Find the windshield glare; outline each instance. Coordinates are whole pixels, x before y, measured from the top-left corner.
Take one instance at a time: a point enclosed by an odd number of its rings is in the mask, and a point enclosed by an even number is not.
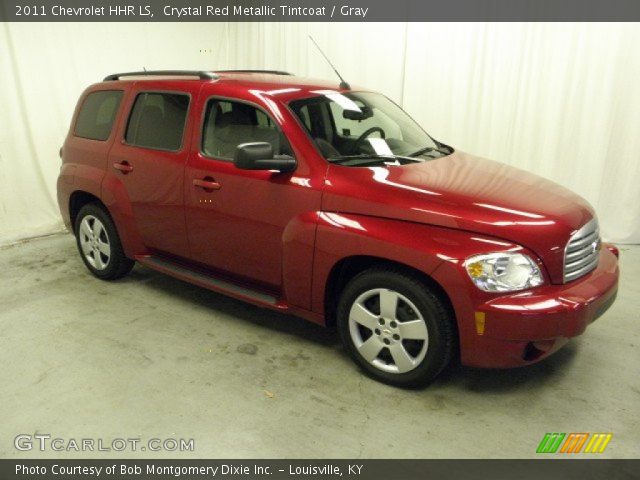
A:
[[[381,94],[366,92],[357,92],[341,93],[334,91],[321,91],[319,96],[293,101],[289,105],[305,127],[324,157],[330,160],[356,156],[409,156],[430,153],[433,149],[439,157],[443,152],[438,152],[438,146],[434,140],[396,104]]]

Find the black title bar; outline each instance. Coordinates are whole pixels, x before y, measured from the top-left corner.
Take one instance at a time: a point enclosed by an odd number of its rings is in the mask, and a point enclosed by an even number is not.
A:
[[[330,22],[369,22],[499,21],[640,21],[640,1],[636,0],[260,0],[49,0],[1,0],[0,5],[0,21],[21,22],[176,22],[269,21],[288,22],[307,21]]]

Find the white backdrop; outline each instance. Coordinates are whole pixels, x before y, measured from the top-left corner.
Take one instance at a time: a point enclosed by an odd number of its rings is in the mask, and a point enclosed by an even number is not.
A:
[[[306,38],[311,32],[350,83],[382,91],[398,102],[435,137],[457,148],[524,168],[556,181],[581,194],[596,207],[605,239],[622,243],[640,243],[640,54],[640,26],[636,24],[497,23],[380,24],[224,23],[189,24],[4,24],[0,28],[0,244],[57,230],[61,227],[55,197],[55,180],[59,166],[58,149],[63,141],[78,95],[88,85],[115,71],[162,69],[268,68],[331,79],[335,76]]]

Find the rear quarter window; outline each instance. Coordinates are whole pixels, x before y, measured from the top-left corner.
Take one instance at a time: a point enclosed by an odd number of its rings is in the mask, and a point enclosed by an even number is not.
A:
[[[95,140],[104,141],[109,138],[123,94],[122,90],[114,90],[112,91],[99,91],[90,93],[84,100],[78,114],[74,130],[74,135],[80,137]]]

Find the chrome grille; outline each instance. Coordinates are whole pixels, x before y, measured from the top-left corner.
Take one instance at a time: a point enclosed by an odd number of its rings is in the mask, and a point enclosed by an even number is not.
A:
[[[598,263],[601,243],[597,219],[594,218],[572,235],[565,249],[564,266],[564,282],[566,283],[581,277],[596,268]]]

